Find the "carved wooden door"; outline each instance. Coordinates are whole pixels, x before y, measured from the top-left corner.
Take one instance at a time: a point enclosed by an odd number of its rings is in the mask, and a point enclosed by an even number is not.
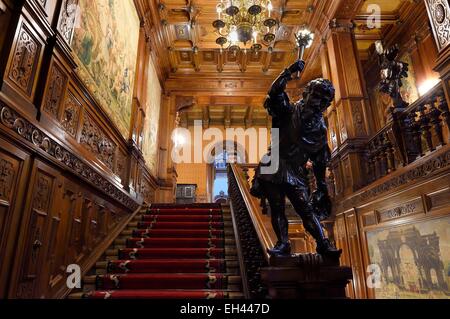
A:
[[[51,247],[51,240],[52,218],[57,196],[57,190],[60,178],[59,173],[47,165],[41,162],[36,160],[33,166],[31,182],[29,186],[24,218],[22,224],[20,245],[18,251],[15,267],[19,272],[16,277],[15,283],[10,287],[10,298],[33,298],[40,297],[43,290],[43,281],[45,277],[44,269],[43,265]]]

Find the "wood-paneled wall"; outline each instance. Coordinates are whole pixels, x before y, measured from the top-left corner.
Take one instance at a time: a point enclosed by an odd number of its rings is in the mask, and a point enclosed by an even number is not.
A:
[[[0,269],[0,298],[47,298],[64,297],[68,292],[66,267],[77,263],[85,274],[118,234],[142,203],[152,203],[159,188],[158,180],[149,172],[142,154],[140,137],[145,116],[144,103],[147,98],[141,84],[145,82],[147,62],[152,52],[147,35],[143,7],[136,0],[138,12],[142,22],[138,61],[137,83],[134,98],[129,138],[125,139],[79,78],[70,46],[76,17],[78,0],[1,0],[0,5],[0,28],[7,31],[0,34]],[[171,188],[166,182],[164,189]]]
[[[439,0],[428,0],[412,7],[407,20],[401,25],[388,34],[384,42],[388,46],[398,43],[402,53],[410,53],[418,85],[428,79],[440,77],[444,93],[440,99],[443,112],[437,119],[442,122],[443,144],[424,152],[424,156],[378,177],[375,181],[366,181],[368,186],[354,188],[354,192],[336,197],[335,208],[336,218],[334,226],[334,236],[338,247],[343,248],[342,264],[353,267],[353,282],[347,288],[347,295],[352,298],[428,298],[432,297],[445,298],[450,294],[450,283],[448,269],[450,247],[448,243],[450,208],[450,149],[448,137],[449,126],[446,108],[449,103],[450,55],[450,47],[446,34],[438,31],[446,20],[434,21],[443,17],[450,17],[450,6]],[[376,90],[379,69],[376,52],[364,66],[364,74],[369,90]],[[358,169],[351,165],[335,171],[337,194],[347,180],[352,185],[352,173]],[[374,136],[378,130],[383,129],[384,122],[377,117],[377,107],[382,107],[372,101],[369,114],[373,127],[368,137]],[[429,97],[419,99],[415,104],[435,103],[432,90]],[[405,257],[411,258],[409,266],[405,268]],[[419,138],[427,134],[425,129],[420,129]],[[381,281],[378,287],[373,280],[378,276]],[[429,139],[432,143],[437,133],[433,132]],[[338,120],[332,123],[333,127],[342,122]],[[416,271],[411,281],[406,278]],[[431,13],[439,9],[439,15]],[[425,4],[429,10],[426,16]],[[374,173],[369,171],[366,177]]]

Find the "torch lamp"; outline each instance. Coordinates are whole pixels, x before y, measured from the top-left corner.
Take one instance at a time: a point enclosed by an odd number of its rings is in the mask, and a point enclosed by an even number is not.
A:
[[[299,60],[303,60],[304,52],[305,54],[305,49],[311,47],[312,44],[314,39],[314,33],[313,33],[309,30],[307,28],[303,28],[295,35],[299,52]],[[298,79],[300,76],[300,71],[297,75]]]

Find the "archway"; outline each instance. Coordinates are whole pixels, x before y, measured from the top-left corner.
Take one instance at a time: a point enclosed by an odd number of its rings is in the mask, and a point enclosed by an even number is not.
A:
[[[245,148],[235,141],[223,141],[212,146],[206,151],[213,160],[211,164],[208,165],[208,180],[209,192],[211,195],[210,202],[226,202],[228,199],[228,185],[227,164],[232,163],[237,163],[242,164],[246,163],[248,157]]]
[[[420,271],[416,263],[416,259],[413,251],[408,245],[404,244],[400,247],[399,252],[400,266],[400,270],[402,281],[403,286],[408,290],[412,292],[420,292],[421,285],[420,282]]]

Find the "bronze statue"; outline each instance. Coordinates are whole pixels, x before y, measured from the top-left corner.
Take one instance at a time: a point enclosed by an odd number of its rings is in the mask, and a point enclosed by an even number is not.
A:
[[[392,98],[394,111],[397,110],[402,110],[408,106],[408,103],[404,101],[400,91],[402,86],[403,86],[402,79],[408,77],[409,65],[398,60],[399,49],[398,45],[395,45],[391,48],[385,50],[381,42],[377,42],[376,47],[379,58],[380,72],[381,76],[380,89],[381,92],[387,94]]]
[[[342,251],[336,249],[333,245],[325,236],[320,221],[329,217],[331,210],[331,204],[325,179],[327,164],[331,158],[327,140],[327,128],[324,120],[323,113],[331,104],[336,93],[330,80],[320,79],[313,80],[307,85],[303,94],[303,99],[292,105],[285,91],[288,81],[292,80],[292,75],[298,72],[303,72],[305,65],[305,61],[299,60],[288,68],[284,70],[272,85],[264,105],[272,117],[273,128],[279,128],[279,140],[271,143],[278,143],[279,151],[278,169],[272,174],[263,174],[261,168],[271,163],[261,162],[256,171],[251,191],[252,195],[259,198],[264,197],[268,199],[271,210],[271,217],[273,228],[277,236],[278,241],[274,248],[268,251],[271,255],[280,256],[290,255],[291,249],[288,233],[288,221],[285,214],[285,197],[288,197],[296,211],[302,219],[305,229],[313,236],[317,243],[317,252],[328,257],[339,258]],[[306,163],[313,161],[313,168],[318,188],[311,194],[308,183]],[[271,156],[271,149],[267,155]]]

